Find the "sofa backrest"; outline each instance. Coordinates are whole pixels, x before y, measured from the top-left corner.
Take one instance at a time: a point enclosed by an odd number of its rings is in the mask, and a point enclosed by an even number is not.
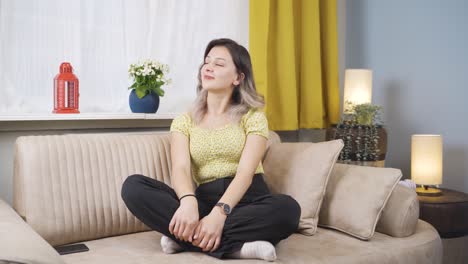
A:
[[[121,186],[127,176],[134,174],[142,174],[164,182],[171,186],[170,177],[171,173],[170,142],[170,132],[157,132],[146,134],[81,134],[19,137],[15,143],[14,182],[13,206],[31,227],[52,245],[58,245],[149,230],[146,226],[134,217],[127,209],[121,198]],[[279,136],[271,130],[268,145],[280,142]]]
[[[81,134],[46,136],[34,136],[18,137],[15,146],[13,207],[31,227],[52,245],[58,245],[148,230],[150,230],[129,212],[123,202],[120,195],[122,183],[131,174],[143,174],[171,185],[170,176],[170,134],[166,132],[155,132],[146,134]],[[415,193],[397,185],[388,202],[377,225],[377,231],[396,237],[408,236],[414,233],[419,213],[418,201]],[[271,130],[268,146],[280,142],[279,136]]]

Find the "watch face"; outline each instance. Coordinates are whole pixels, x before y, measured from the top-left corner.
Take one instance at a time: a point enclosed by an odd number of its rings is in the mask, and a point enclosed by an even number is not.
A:
[[[222,206],[224,212],[226,215],[230,214],[231,210],[230,206],[227,204],[223,204],[223,208]]]

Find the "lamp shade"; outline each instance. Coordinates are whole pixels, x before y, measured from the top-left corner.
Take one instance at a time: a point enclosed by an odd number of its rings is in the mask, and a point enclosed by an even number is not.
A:
[[[349,111],[347,103],[348,102],[352,103],[353,105],[367,103],[371,103],[372,91],[372,71],[367,69],[346,69],[345,72],[344,95],[344,101],[343,99],[344,106],[343,108],[345,112]]]
[[[443,144],[441,135],[412,135],[411,146],[411,178],[416,184],[425,185],[437,185],[442,184],[443,162]]]

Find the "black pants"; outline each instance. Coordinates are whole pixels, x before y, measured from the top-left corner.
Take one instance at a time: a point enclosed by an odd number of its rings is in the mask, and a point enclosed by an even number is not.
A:
[[[241,200],[226,219],[219,248],[213,252],[207,254],[221,259],[227,254],[239,251],[244,242],[261,240],[268,241],[275,245],[281,240],[286,238],[297,230],[301,210],[299,204],[290,196],[279,194],[271,194],[263,179],[263,174],[256,174],[251,185]],[[203,252],[201,249],[187,242],[176,239],[169,231],[169,224],[180,203],[174,190],[160,181],[141,175],[131,175],[123,183],[121,195],[128,209],[140,220],[150,228],[163,234],[174,240],[186,251]],[[220,199],[234,177],[228,177],[200,185],[196,190],[196,195],[198,202],[200,219],[209,214],[213,207]]]

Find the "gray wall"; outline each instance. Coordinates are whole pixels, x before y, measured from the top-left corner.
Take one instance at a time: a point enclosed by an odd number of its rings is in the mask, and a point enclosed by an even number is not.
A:
[[[373,70],[373,103],[384,106],[384,118],[389,134],[386,166],[401,168],[405,178],[410,178],[410,139],[412,134],[422,133],[427,134],[442,134],[444,141],[444,177],[442,187],[468,192],[468,154],[467,123],[468,109],[466,102],[468,95],[468,0],[348,0],[344,3],[346,10],[345,15],[346,27],[344,31],[346,68],[369,68]]]

